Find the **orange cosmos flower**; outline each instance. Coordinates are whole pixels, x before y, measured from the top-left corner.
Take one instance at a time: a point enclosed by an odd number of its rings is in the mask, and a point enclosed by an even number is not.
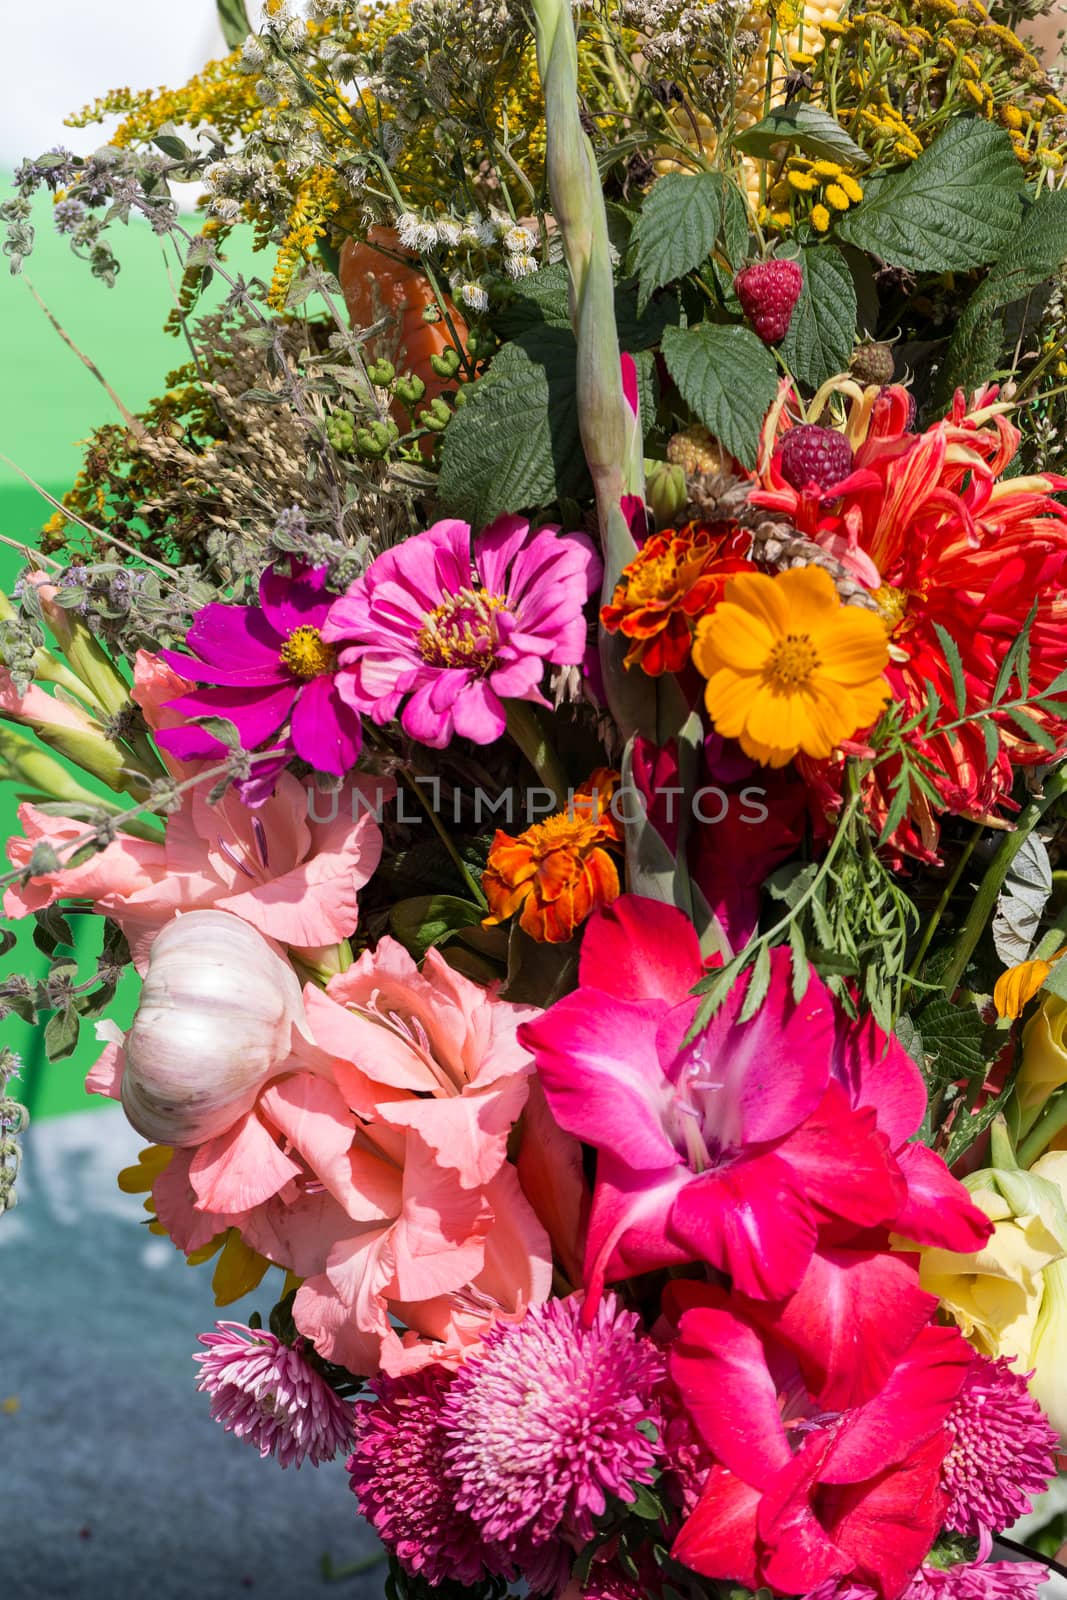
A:
[[[607,849],[622,842],[622,827],[609,808],[621,776],[611,769],[597,769],[575,794],[567,809],[531,826],[516,838],[497,830],[481,881],[491,912],[484,925],[496,925],[522,910],[519,926],[538,942],[565,943],[595,908],[612,903],[620,893],[618,871]]]
[[[815,758],[827,758],[843,741],[875,721],[890,693],[882,674],[890,659],[885,622],[872,611],[842,604],[832,579],[822,568],[807,566],[770,576],[752,571],[729,579],[722,602],[699,625],[693,647],[693,662],[707,679],[706,704],[719,734],[738,739],[745,754],[771,767],[783,766],[801,752]]]
[[[602,607],[601,620],[608,632],[619,631],[632,642],[624,660],[628,668],[639,665],[646,674],[655,676],[680,670],[689,658],[694,621],[717,603],[729,574],[752,568],[746,557],[751,544],[751,534],[728,523],[704,524],[692,521],[678,530],[667,529],[649,539],[622,573],[611,603]]]

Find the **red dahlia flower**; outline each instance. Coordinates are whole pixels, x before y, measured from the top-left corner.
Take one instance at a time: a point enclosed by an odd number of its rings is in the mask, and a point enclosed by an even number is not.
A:
[[[969,714],[991,707],[999,668],[1030,617],[1030,694],[1046,689],[1067,661],[1067,597],[1063,585],[1067,556],[1067,510],[1051,496],[1067,488],[1067,476],[1005,476],[1018,451],[1020,433],[1007,419],[992,387],[974,396],[970,409],[958,390],[950,414],[920,434],[909,432],[913,409],[906,391],[896,386],[884,392],[855,390],[845,433],[854,450],[854,471],[828,493],[813,483],[798,491],[781,472],[782,442],[792,426],[782,404],[769,417],[754,503],[786,514],[801,533],[832,553],[876,595],[891,635],[891,662],[886,674],[906,717],[923,709],[935,692],[942,706],[939,722],[956,721],[952,674],[938,626],[954,639],[961,657]],[[932,779],[947,811],[982,821],[1009,798],[1013,767],[1049,760],[1049,752],[1025,736],[1007,713],[993,713],[1003,739],[999,754],[988,747],[978,722],[944,735],[909,734],[909,741],[940,770]],[[897,847],[925,859],[936,859],[937,829],[932,807],[914,793],[908,816],[894,837]],[[884,820],[893,773],[882,767],[870,787],[867,804],[876,821]],[[1033,706],[1028,714],[1064,748],[1067,744],[1067,724]],[[829,801],[837,789],[834,769],[823,763],[806,765]]]
[[[750,1325],[722,1289],[678,1282],[671,1292],[683,1312],[669,1359],[670,1372],[699,1435],[715,1459],[699,1501],[677,1536],[671,1555],[706,1577],[804,1595],[830,1578],[846,1576],[869,1586],[884,1600],[895,1600],[905,1589],[940,1531],[949,1501],[939,1475],[951,1439],[945,1422],[967,1375],[974,1354],[955,1328],[924,1326],[898,1358],[879,1390],[864,1403],[832,1409],[813,1390],[790,1350],[773,1333]]]

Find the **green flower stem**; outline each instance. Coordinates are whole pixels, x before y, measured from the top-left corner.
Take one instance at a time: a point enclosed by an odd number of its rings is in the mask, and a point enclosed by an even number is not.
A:
[[[1067,1127],[1067,1093],[1061,1092],[1048,1104],[1030,1132],[1018,1145],[1017,1158],[1020,1168],[1029,1168],[1046,1149],[1053,1139]]]
[[[1042,795],[1031,800],[1024,809],[1014,831],[1005,835],[978,889],[959,935],[951,958],[943,974],[941,989],[946,998],[951,998],[961,980],[970,959],[993,913],[998,897],[1014,858],[1047,809],[1067,791],[1067,765],[1048,777]]]
[[[569,790],[568,778],[556,752],[547,737],[542,720],[534,706],[527,702],[511,700],[507,702],[507,732],[540,778],[545,788],[552,792],[555,810],[562,810],[566,802]]]
[[[919,946],[906,976],[910,982],[918,976],[922,963],[975,847],[985,831],[985,824],[976,824],[974,830],[961,851],[955,867],[944,887],[942,894],[932,915],[928,920]]]
[[[475,904],[484,909],[488,909],[488,902],[478,882],[460,856],[454,844],[433,808],[427,801],[420,785],[414,781],[406,771],[400,768],[399,775],[424,810],[449,856],[459,872],[470,893]]]

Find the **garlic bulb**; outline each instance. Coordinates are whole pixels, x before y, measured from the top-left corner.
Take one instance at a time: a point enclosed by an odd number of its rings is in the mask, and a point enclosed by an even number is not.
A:
[[[262,1085],[284,1068],[291,1054],[293,1027],[306,1028],[300,985],[293,970],[258,931],[231,913],[211,909],[182,914],[164,927],[152,945],[141,1000],[126,1039],[121,1099],[129,1121],[139,1133],[156,1143],[193,1147],[223,1132],[251,1108]]]

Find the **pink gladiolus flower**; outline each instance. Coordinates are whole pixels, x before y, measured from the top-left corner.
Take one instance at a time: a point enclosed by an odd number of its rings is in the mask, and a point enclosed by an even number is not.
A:
[[[301,1466],[306,1459],[316,1466],[332,1459],[352,1440],[352,1411],[309,1363],[298,1348],[285,1346],[274,1334],[229,1321],[215,1324],[217,1331],[198,1335],[206,1350],[192,1357],[200,1366],[197,1388],[212,1395],[211,1416],[232,1433],[258,1448],[261,1456],[275,1455],[282,1467]]]
[[[690,991],[704,972],[695,931],[682,912],[630,894],[590,919],[582,946],[579,989],[519,1031],[532,1053],[558,1124],[599,1150],[586,1268],[592,1305],[606,1280],[699,1259],[730,1275],[738,1293],[777,1302],[799,1287],[823,1238],[837,1248],[866,1230],[894,1228],[916,1242],[987,1238],[990,1225],[935,1155],[908,1142],[921,1121],[927,1100],[919,1071],[903,1050],[870,1023],[850,1024],[814,974],[800,1003],[792,1000],[789,953],[773,951],[768,996],[752,1021],[738,1023],[747,981],[738,982],[705,1031],[690,1047],[683,1043],[698,1006]]]
[[[282,773],[272,796],[254,815],[230,791],[213,807],[200,789],[186,790],[180,809],[168,819],[165,841],[157,844],[122,834],[83,865],[39,875],[4,892],[5,915],[20,917],[62,898],[91,898],[95,913],[114,919],[129,939],[136,966],[143,971],[154,935],[178,912],[212,907],[234,913],[272,939],[302,950],[333,944],[353,933],[358,921],[358,892],[377,868],[383,840],[376,816],[395,788],[392,780],[351,776],[336,796],[319,796],[309,784]],[[85,832],[84,823],[25,806],[18,812],[26,836],[8,841],[8,854],[13,866],[26,867],[35,844],[44,841],[58,848]],[[169,670],[144,654],[138,660],[135,685],[158,716],[157,695],[168,687],[158,679]]]
[[[294,560],[291,578],[268,566],[260,581],[258,607],[212,603],[198,611],[185,641],[192,656],[164,650],[162,658],[186,678],[210,686],[183,695],[172,704],[186,718],[217,716],[233,721],[247,751],[269,746],[287,757],[293,752],[317,770],[342,776],[354,766],[362,744],[360,717],[338,695],[335,654],[325,641],[324,626],[336,597],[325,588],[326,568],[311,569]],[[225,748],[203,729],[188,727],[162,730],[158,742],[182,760],[219,759]]]
[[[941,1466],[951,1440],[945,1422],[974,1355],[956,1329],[926,1326],[901,1354],[880,1391],[862,1405],[829,1411],[811,1390],[787,1347],[744,1320],[724,1291],[693,1283],[673,1286],[684,1311],[669,1356],[670,1373],[702,1439],[715,1458],[699,1502],[676,1538],[672,1555],[704,1576],[801,1595],[830,1579],[847,1576],[871,1587],[882,1600],[897,1600],[927,1554],[941,1526],[949,1498],[940,1483]]]
[[[400,711],[403,730],[427,746],[443,748],[456,734],[484,745],[502,737],[507,723],[503,701],[514,699],[547,704],[539,688],[546,664],[579,665],[585,656],[587,630],[583,607],[599,577],[600,561],[586,536],[545,527],[533,533],[525,519],[505,515],[472,541],[468,524],[449,519],[383,553],[335,605],[322,631],[325,640],[339,649],[338,690],[349,706],[384,725]]]

